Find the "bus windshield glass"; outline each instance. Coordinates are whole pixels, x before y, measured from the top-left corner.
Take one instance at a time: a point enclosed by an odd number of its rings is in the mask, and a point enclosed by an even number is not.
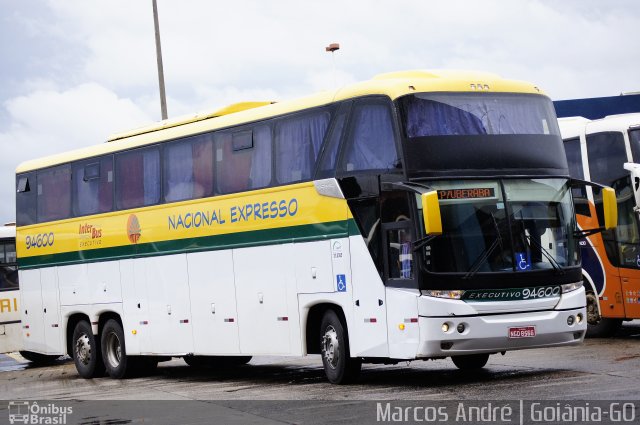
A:
[[[575,227],[570,191],[566,179],[511,179],[507,180],[451,180],[430,182],[429,186],[438,191],[443,228],[443,234],[432,239],[424,248],[425,261],[428,271],[439,273],[461,273],[470,277],[479,272],[505,272],[556,269],[577,265],[578,261],[573,234]],[[420,197],[416,196],[420,207]]]
[[[472,135],[560,135],[552,103],[548,98],[538,95],[495,93],[474,93],[424,93],[408,96],[402,99],[404,114],[404,127],[408,138],[436,136]]]

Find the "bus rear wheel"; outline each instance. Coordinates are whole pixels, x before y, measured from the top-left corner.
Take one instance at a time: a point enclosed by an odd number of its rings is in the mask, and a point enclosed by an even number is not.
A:
[[[325,374],[330,382],[334,384],[346,384],[354,382],[360,374],[362,362],[360,358],[351,358],[350,353],[347,334],[344,325],[336,313],[332,310],[328,310],[324,315],[321,324],[320,330],[321,342],[320,340],[321,353]]]
[[[102,355],[107,374],[112,378],[121,379],[129,376],[136,370],[135,359],[126,355],[126,349],[125,345],[124,332],[119,322],[113,319],[109,319],[105,324],[102,330],[101,337]]]
[[[462,370],[475,370],[483,368],[487,363],[489,358],[489,354],[473,354],[469,355],[453,356],[451,358],[456,367]]]
[[[599,312],[598,305],[598,300],[596,294],[590,290],[586,295],[587,323],[587,330],[586,337],[595,338],[608,338],[614,335],[622,325],[622,319],[602,318]]]
[[[83,378],[90,379],[96,377],[103,376],[105,369],[102,359],[99,341],[97,340],[92,331],[91,325],[86,320],[81,320],[76,325],[73,332],[72,341],[72,354],[75,365],[78,372]]]

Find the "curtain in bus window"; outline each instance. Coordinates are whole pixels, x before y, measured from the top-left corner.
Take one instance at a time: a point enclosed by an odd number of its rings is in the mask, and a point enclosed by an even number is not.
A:
[[[111,157],[101,159],[98,163],[94,161],[81,163],[74,166],[73,175],[73,183],[75,195],[73,202],[73,210],[76,215],[86,215],[106,212],[112,210],[113,200],[113,175],[112,170],[113,166]],[[99,175],[95,178],[85,179],[85,171],[87,166],[91,167],[93,165],[99,168]]]
[[[268,186],[271,182],[272,167],[271,128],[265,125],[254,128],[253,133],[254,146],[251,150],[252,159],[250,175],[250,188],[260,188]]]
[[[143,164],[144,194],[144,205],[150,205],[159,202],[160,196],[160,175],[159,152],[157,149],[143,152]]]
[[[346,157],[346,171],[377,169],[387,170],[395,168],[398,162],[390,111],[388,106],[384,104],[370,104],[357,107],[355,111],[354,128]]]
[[[38,172],[37,183],[38,186],[37,215],[39,222],[49,221],[62,219],[70,217],[71,213],[71,173],[70,166],[66,165]]]
[[[309,179],[314,168],[316,159],[326,132],[330,116],[326,111],[316,114],[286,119],[278,123],[276,130],[276,174],[278,183],[286,183]]]
[[[245,191],[249,189],[249,179],[251,163],[251,155],[247,152],[254,149],[244,149],[233,152],[233,133],[224,133],[215,135],[216,155],[216,172],[217,192],[224,194]]]
[[[126,209],[154,204],[159,201],[160,189],[159,156],[159,152],[157,148],[141,150],[120,154],[116,157],[117,197],[117,203],[119,208]]]
[[[213,145],[211,140],[202,137],[188,141],[172,144],[165,148],[165,199],[169,202],[205,197],[212,195],[213,185]]]

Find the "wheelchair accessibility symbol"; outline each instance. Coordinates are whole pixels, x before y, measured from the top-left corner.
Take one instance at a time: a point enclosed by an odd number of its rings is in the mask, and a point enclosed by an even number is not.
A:
[[[530,270],[531,266],[530,261],[526,253],[516,253],[517,269],[520,271]]]
[[[344,274],[338,274],[340,275],[336,275],[337,283],[337,291],[340,292],[346,292],[347,285],[346,280],[346,278]]]

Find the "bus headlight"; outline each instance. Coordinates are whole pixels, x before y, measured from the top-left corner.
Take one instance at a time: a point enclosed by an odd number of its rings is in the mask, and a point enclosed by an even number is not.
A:
[[[577,282],[566,284],[561,285],[561,287],[562,293],[566,293],[579,289],[583,287],[583,283],[584,282],[581,281]]]
[[[421,295],[438,298],[453,299],[457,300],[461,299],[461,298],[465,291],[459,290],[424,290]]]

